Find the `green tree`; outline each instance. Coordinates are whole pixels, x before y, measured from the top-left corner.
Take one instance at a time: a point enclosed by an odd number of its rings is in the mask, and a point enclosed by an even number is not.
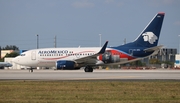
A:
[[[152,64],[161,64],[161,62],[157,59],[153,58],[149,60],[149,63]]]
[[[15,57],[19,55],[19,53],[15,52],[11,52],[13,53],[8,53],[4,56],[7,57]]]
[[[162,63],[172,66],[174,65],[174,63],[169,61],[162,61]]]
[[[132,62],[129,64],[132,66],[143,66],[147,65],[140,60]]]
[[[0,49],[5,50],[19,50],[19,48],[17,46],[13,45],[6,45],[6,47],[3,47]]]

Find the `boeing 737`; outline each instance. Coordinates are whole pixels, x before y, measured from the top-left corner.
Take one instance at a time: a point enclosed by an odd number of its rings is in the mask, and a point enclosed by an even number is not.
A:
[[[7,62],[0,62],[0,67],[11,67],[13,65]]]
[[[18,64],[27,66],[32,67],[55,67],[58,69],[67,70],[71,70],[80,69],[81,67],[85,67],[84,70],[86,72],[93,72],[93,67],[97,66],[110,65],[117,65],[127,63],[141,59],[152,55],[158,52],[162,47],[161,45],[159,46],[157,45],[159,40],[161,28],[162,26],[165,13],[157,13],[145,28],[136,39],[132,42],[123,45],[112,47],[107,47],[108,42],[106,42],[102,48],[98,47],[94,48],[95,47],[83,48],[53,48],[35,49],[24,52],[20,55],[13,59],[13,63],[14,62]]]

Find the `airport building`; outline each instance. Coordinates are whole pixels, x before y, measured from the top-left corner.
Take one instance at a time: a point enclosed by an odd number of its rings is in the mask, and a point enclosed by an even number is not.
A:
[[[6,54],[9,54],[15,51],[13,50],[1,50],[1,54],[0,52],[1,56],[2,59]]]
[[[177,54],[175,57],[175,63],[174,64],[176,68],[180,68],[180,54]]]
[[[175,56],[177,53],[177,49],[165,48],[163,48],[163,50],[162,48],[156,56],[157,59],[161,61],[166,61],[175,62]]]
[[[146,66],[151,66],[150,61],[149,63],[150,59],[154,58],[160,61],[161,62],[168,62],[175,63],[176,59],[177,51],[177,49],[169,48],[163,48],[158,52],[159,53],[153,56],[151,56],[142,60],[142,62],[146,63]],[[159,65],[159,67],[166,68],[168,67],[168,65],[161,63],[163,64]]]

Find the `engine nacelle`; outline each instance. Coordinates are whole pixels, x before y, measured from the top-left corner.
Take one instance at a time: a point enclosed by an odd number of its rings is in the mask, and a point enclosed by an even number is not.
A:
[[[105,63],[113,63],[120,62],[120,55],[116,54],[112,54],[111,51],[106,51],[102,56],[102,61]]]
[[[73,61],[61,60],[56,62],[56,68],[58,69],[67,70],[71,70],[80,69],[76,67],[76,63]]]

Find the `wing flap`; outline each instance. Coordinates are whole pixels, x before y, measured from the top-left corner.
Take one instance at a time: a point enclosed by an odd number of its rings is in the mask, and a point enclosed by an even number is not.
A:
[[[91,64],[95,64],[97,61],[97,56],[99,56],[99,55],[104,53],[106,49],[108,42],[107,40],[106,42],[100,50],[99,52],[93,55],[81,58],[75,60],[76,63],[80,63],[83,64],[81,63]]]

